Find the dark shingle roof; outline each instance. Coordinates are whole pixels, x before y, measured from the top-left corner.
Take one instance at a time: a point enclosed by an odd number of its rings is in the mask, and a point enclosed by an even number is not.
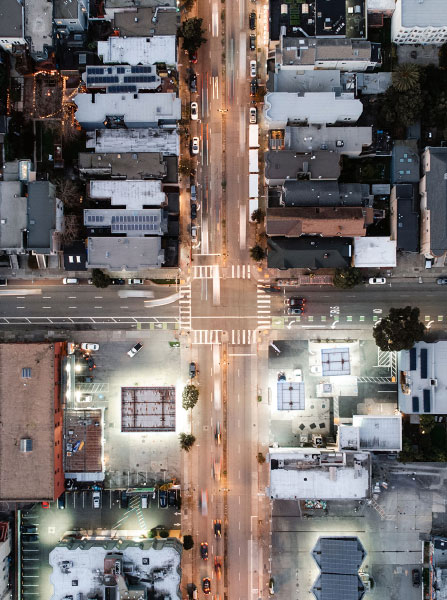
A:
[[[350,183],[344,183],[340,184],[335,181],[306,181],[286,180],[283,185],[283,191],[282,198],[285,206],[365,206],[369,204],[369,186],[366,184]]]
[[[415,204],[415,190],[413,184],[401,184],[396,186],[397,210],[397,249],[409,252],[419,252],[419,212]]]
[[[314,269],[323,268],[343,268],[350,265],[351,260],[352,246],[351,239],[347,238],[320,238],[311,236],[307,237],[304,236],[296,239],[290,238],[277,237],[268,240],[268,267],[277,269],[306,268]]]
[[[433,255],[440,256],[447,250],[447,148],[440,148],[430,148],[430,170],[426,172],[427,203],[427,207],[430,212],[430,244]]]

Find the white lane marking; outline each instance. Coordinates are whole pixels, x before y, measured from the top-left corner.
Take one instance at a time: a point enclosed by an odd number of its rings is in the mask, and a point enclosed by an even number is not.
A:
[[[25,299],[25,296],[16,296],[16,299]]]
[[[44,296],[41,298],[46,299],[51,299],[51,297],[49,296]]]
[[[70,306],[67,308],[72,309],[77,309],[77,307],[75,306]]]
[[[96,296],[93,298],[97,299],[101,299],[104,297],[100,296]]]
[[[51,307],[49,306],[43,306],[42,309],[51,309]]]
[[[240,421],[238,418],[238,428],[240,428]]]
[[[95,309],[102,309],[102,306],[94,306]]]
[[[241,499],[240,496],[238,497],[239,505],[241,503]]]
[[[16,309],[25,309],[25,306],[17,306]]]
[[[128,309],[128,306],[121,306],[120,309]]]
[[[238,479],[242,478],[240,477],[241,473],[240,475],[240,469],[238,472]]]
[[[76,299],[76,297],[74,296],[68,296],[68,299]]]

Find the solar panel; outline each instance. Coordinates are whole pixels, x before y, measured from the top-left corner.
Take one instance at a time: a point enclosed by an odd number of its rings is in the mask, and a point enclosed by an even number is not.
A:
[[[125,67],[119,66],[116,69],[117,73],[121,74],[125,73]]]
[[[359,592],[363,587],[359,578],[358,575],[350,575],[328,574],[322,573],[319,579],[319,588],[321,585],[321,600],[359,600]]]
[[[109,86],[107,91],[110,93],[129,93],[136,92],[137,89],[136,86],[128,85],[118,85],[116,86]]]
[[[363,559],[362,553],[359,548],[357,540],[338,538],[322,538],[320,541],[321,553],[320,560],[321,562],[320,567],[323,572],[336,573],[357,573],[359,567]]]
[[[151,73],[152,71],[152,67],[150,66],[132,66],[131,69],[131,73]]]

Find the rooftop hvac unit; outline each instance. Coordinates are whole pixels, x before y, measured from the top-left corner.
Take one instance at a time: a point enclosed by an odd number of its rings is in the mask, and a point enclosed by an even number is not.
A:
[[[30,452],[32,451],[33,447],[32,439],[28,438],[22,438],[20,441],[20,451],[25,453]]]

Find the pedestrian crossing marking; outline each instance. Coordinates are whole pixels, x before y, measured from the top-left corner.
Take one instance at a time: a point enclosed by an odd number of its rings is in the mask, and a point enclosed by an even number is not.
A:
[[[222,344],[222,330],[194,330],[191,332],[192,336],[192,344],[199,345]]]

